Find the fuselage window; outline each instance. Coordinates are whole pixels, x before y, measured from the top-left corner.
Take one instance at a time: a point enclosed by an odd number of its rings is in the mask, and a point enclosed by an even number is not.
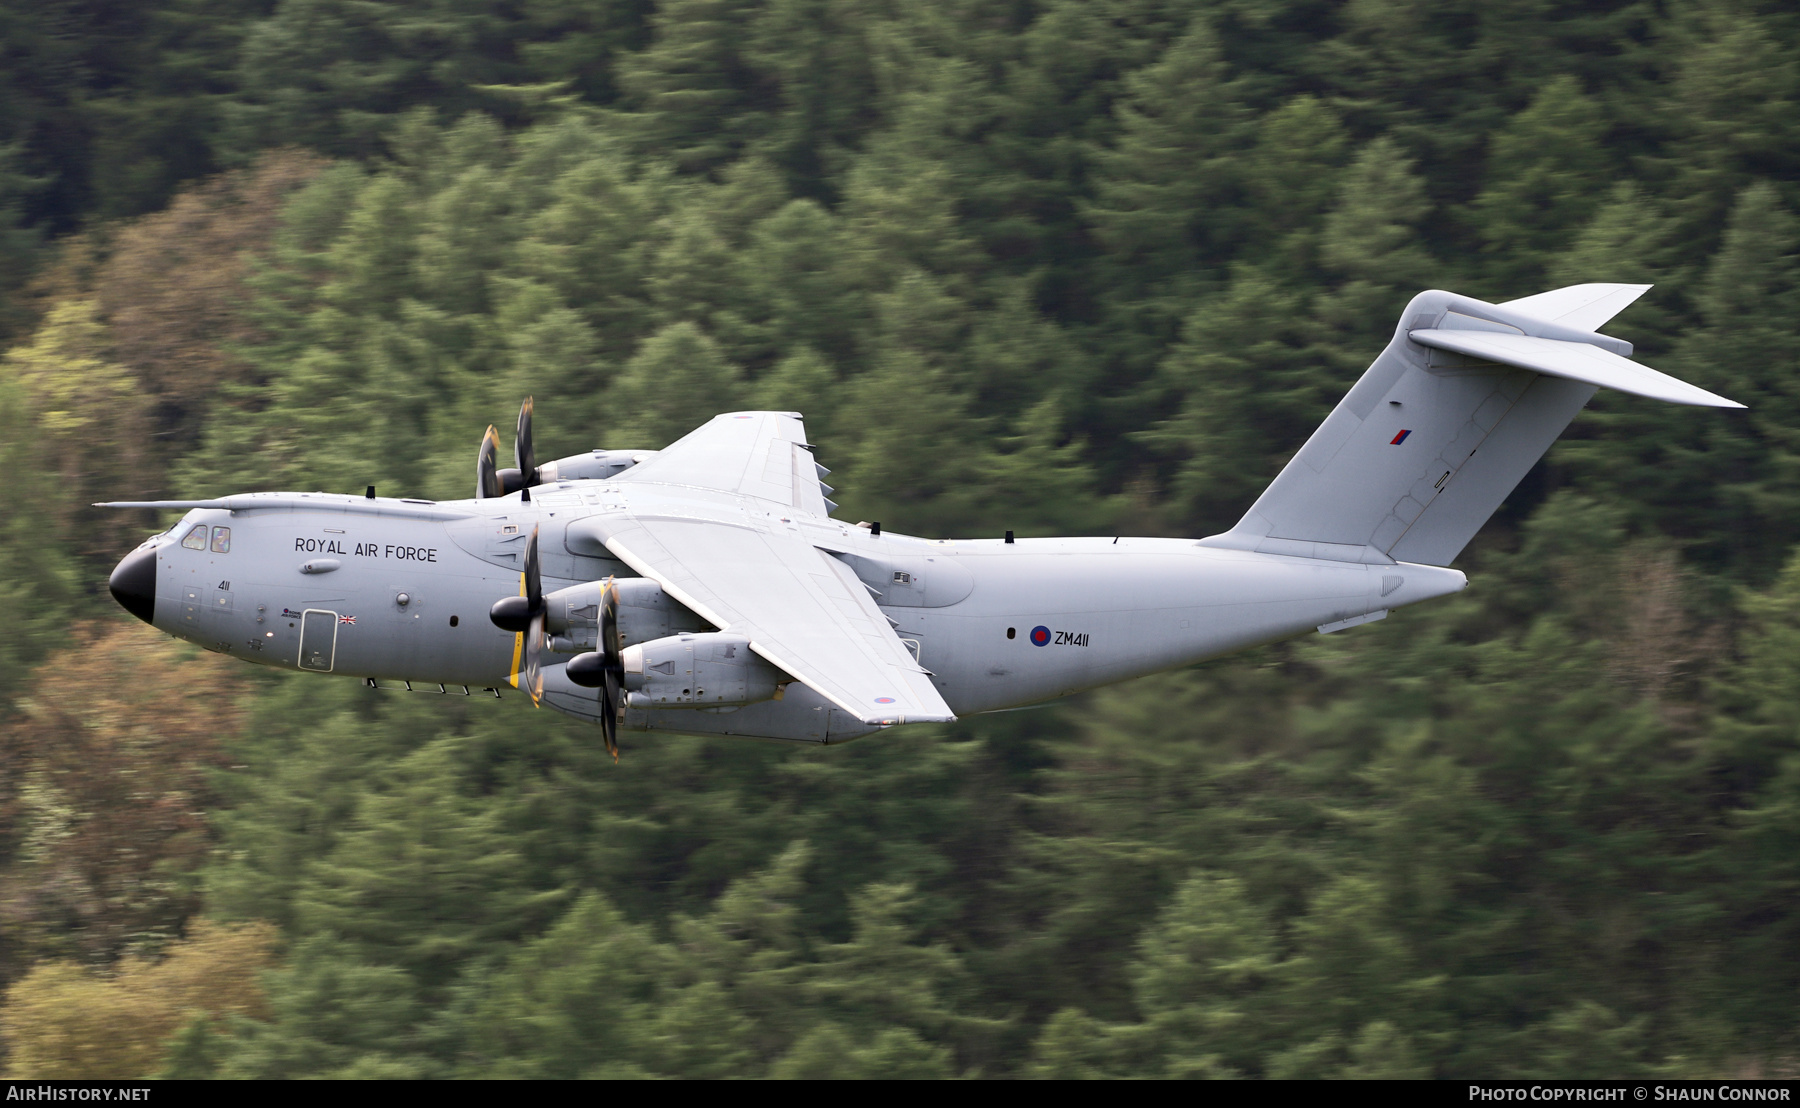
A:
[[[211,547],[211,552],[223,554],[229,553],[231,544],[231,531],[229,527],[217,526],[212,528]]]
[[[208,529],[206,525],[195,525],[181,542],[183,548],[198,550],[205,550],[207,543],[207,533]]]

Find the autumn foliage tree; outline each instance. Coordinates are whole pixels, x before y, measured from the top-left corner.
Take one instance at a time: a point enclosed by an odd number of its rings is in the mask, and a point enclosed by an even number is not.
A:
[[[224,740],[241,726],[241,678],[224,663],[134,622],[76,628],[73,645],[41,664],[13,716],[0,731],[0,933],[5,935],[0,972],[12,979],[33,959],[55,955],[102,966],[139,944],[151,949],[179,934],[199,902],[194,876],[215,842],[206,810],[217,802],[210,776],[225,764]]]
[[[169,944],[160,956],[130,955],[100,971],[72,959],[43,962],[11,987],[0,1007],[0,1031],[8,1050],[5,1074],[10,1079],[139,1079],[161,1074],[177,1034],[188,1028],[186,1038],[207,1034],[234,1019],[266,1018],[268,1008],[259,976],[274,961],[277,933],[267,923],[222,926],[197,919],[186,938]]]

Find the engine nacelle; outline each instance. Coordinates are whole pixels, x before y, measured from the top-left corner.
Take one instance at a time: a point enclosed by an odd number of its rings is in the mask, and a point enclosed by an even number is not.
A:
[[[748,637],[729,632],[679,634],[624,648],[622,655],[624,684],[630,691],[628,705],[640,708],[705,708],[743,705],[778,698],[791,677],[753,652]]]
[[[712,626],[666,594],[656,582],[645,578],[617,578],[611,583],[616,592],[618,626],[622,645],[645,642],[683,631],[710,631]],[[548,648],[555,653],[580,653],[598,649],[599,612],[607,582],[599,581],[565,588],[545,595],[546,629],[550,636]]]
[[[657,451],[641,450],[614,450],[596,449],[588,453],[561,458],[538,466],[539,483],[551,483],[561,480],[607,479],[656,455]]]

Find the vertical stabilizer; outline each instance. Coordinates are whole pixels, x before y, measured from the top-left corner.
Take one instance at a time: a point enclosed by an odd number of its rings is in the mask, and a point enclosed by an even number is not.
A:
[[[1422,292],[1409,304],[1392,340],[1349,393],[1231,531],[1202,540],[1205,545],[1362,563],[1410,562],[1448,566],[1601,385],[1679,403],[1731,407],[1741,406],[1628,360],[1632,345],[1569,323],[1603,322],[1649,286],[1585,285],[1555,291],[1498,306],[1441,291]]]

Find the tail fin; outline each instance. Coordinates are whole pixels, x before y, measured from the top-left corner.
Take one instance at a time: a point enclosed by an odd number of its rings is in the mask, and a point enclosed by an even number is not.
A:
[[[1583,328],[1600,326],[1649,286],[1583,285],[1540,294],[1498,306],[1443,291],[1422,292],[1410,302],[1392,340],[1338,406],[1232,530],[1200,541],[1205,545],[1373,564],[1397,561],[1448,566],[1601,385],[1681,404],[1737,408],[1743,406],[1629,360],[1631,344]]]

